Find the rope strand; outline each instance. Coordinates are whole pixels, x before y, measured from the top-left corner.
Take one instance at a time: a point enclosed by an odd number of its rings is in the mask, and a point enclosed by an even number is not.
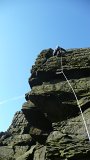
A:
[[[63,70],[62,59],[62,55],[61,58],[61,72],[56,73],[59,74],[61,74],[62,73],[64,77],[68,83],[68,84],[70,87],[74,95],[78,106],[80,110],[80,111],[83,121],[86,131],[89,141],[90,141],[90,136],[87,126],[83,113],[79,103],[79,101],[75,92],[71,84],[65,74]]]

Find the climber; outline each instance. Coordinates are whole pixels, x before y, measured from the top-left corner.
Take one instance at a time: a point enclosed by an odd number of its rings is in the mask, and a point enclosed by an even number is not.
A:
[[[58,46],[54,49],[53,54],[53,56],[58,56],[58,57],[67,52],[66,51],[66,50]]]

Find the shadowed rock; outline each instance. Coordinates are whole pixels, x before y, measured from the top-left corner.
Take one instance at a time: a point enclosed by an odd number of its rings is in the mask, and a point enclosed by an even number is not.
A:
[[[22,106],[22,111],[16,112],[10,126],[6,132],[0,132],[0,160],[90,160],[90,144],[82,117],[74,95],[71,89],[62,73],[59,74],[62,68],[61,65],[61,56],[58,57],[57,55],[53,56],[53,49],[49,48],[42,51],[38,56],[31,70],[31,75],[29,79],[29,83],[31,90],[27,93],[25,95],[26,102]],[[84,116],[89,134],[90,132],[90,48],[82,48],[78,49],[74,49],[66,50],[62,57],[63,70],[65,74],[73,88],[76,94]]]

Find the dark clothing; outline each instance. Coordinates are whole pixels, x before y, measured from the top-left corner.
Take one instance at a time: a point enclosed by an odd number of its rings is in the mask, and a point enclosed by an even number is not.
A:
[[[53,52],[53,56],[58,56],[58,57],[67,52],[66,51],[66,50],[60,47],[57,47]]]

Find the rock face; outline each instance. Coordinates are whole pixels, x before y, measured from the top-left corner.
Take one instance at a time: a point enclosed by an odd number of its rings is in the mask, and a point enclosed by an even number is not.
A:
[[[22,111],[17,112],[14,117],[12,123],[6,132],[0,132],[0,160],[61,160],[90,160],[90,143],[80,110],[75,97],[71,88],[68,82],[65,78],[66,76],[74,90],[78,99],[78,102],[82,110],[85,120],[88,131],[90,134],[90,48],[72,49],[68,49],[65,53],[61,53],[63,56],[53,56],[53,49],[50,48],[42,51],[38,56],[31,70],[31,75],[29,79],[29,84],[31,88],[31,91],[25,94],[26,102],[22,106]],[[63,71],[65,76],[61,73],[63,65]]]

